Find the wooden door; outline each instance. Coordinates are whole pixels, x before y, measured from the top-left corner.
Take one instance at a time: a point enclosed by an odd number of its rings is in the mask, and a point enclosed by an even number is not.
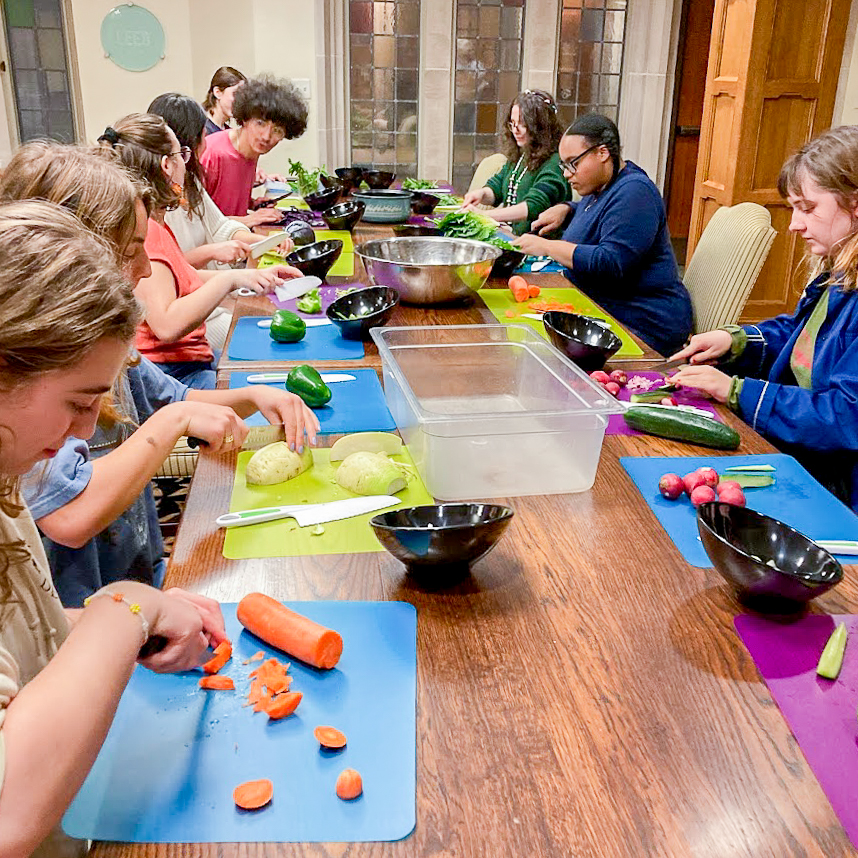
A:
[[[784,160],[805,142],[830,126],[851,0],[716,0],[709,56],[700,146],[689,240],[689,255],[710,217],[719,207],[745,201],[760,203],[770,211],[778,236],[742,315],[743,321],[755,321],[793,309],[804,285],[804,278],[795,274],[805,248],[787,230],[791,212],[777,192],[777,179]]]
[[[708,56],[715,0],[684,0],[682,15],[674,97],[673,126],[669,151],[665,195],[670,236],[676,241],[683,242],[688,239],[694,196],[694,187],[705,92]]]

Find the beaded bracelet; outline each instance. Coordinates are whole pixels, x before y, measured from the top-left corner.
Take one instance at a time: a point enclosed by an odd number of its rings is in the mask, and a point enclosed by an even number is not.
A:
[[[136,615],[141,621],[143,637],[143,645],[149,640],[149,624],[142,612],[140,605],[125,598],[123,592],[105,591],[100,591],[84,599],[84,607],[87,607],[93,599],[104,596],[109,597],[115,602],[127,605],[132,614]]]

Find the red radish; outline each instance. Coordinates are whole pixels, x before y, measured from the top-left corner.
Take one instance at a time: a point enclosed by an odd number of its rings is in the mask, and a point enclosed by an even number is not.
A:
[[[719,498],[726,489],[742,491],[741,485],[738,482],[730,480],[721,480],[715,488]]]
[[[611,377],[605,372],[601,370],[598,370],[591,373],[590,376],[593,380],[603,384],[606,384],[611,381]]]
[[[617,382],[611,381],[605,384],[605,389],[612,395],[616,397],[620,391],[620,386]]]
[[[670,500],[677,500],[684,492],[685,487],[682,478],[678,475],[674,473],[667,473],[662,476],[659,481],[659,492],[666,498]]]
[[[698,473],[702,476],[704,481],[707,486],[714,488],[718,485],[720,477],[713,467],[702,467],[698,469]]]
[[[712,487],[705,485],[699,485],[691,492],[690,499],[692,504],[695,508],[704,503],[717,500],[716,493]]]
[[[665,397],[660,400],[660,405],[670,406],[674,406],[678,403],[671,397]]]
[[[721,502],[742,507],[746,507],[746,499],[743,490],[739,487],[735,488],[729,487],[720,492],[719,499]]]
[[[624,386],[627,382],[627,375],[624,371],[620,370],[615,370],[610,373],[610,378],[621,386]]]
[[[705,480],[697,471],[684,475],[683,481],[686,492],[690,497],[695,488],[705,485]]]

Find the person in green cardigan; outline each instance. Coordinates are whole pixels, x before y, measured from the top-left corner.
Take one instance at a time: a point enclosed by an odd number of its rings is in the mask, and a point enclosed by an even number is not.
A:
[[[465,194],[463,208],[470,211],[481,205],[494,206],[490,210],[481,212],[500,222],[511,224],[515,234],[519,235],[530,231],[531,223],[546,209],[570,198],[570,189],[562,174],[559,163],[558,146],[563,131],[558,119],[556,103],[550,94],[541,90],[527,90],[516,96],[510,106],[504,128],[504,147],[508,160],[501,170],[489,179],[486,186]]]

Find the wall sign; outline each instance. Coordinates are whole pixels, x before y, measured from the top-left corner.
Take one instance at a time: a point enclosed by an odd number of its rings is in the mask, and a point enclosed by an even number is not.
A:
[[[147,9],[132,2],[124,5],[115,7],[105,16],[101,26],[101,42],[106,56],[121,68],[129,71],[140,72],[150,69],[165,57],[165,36],[163,28],[157,17]]]

